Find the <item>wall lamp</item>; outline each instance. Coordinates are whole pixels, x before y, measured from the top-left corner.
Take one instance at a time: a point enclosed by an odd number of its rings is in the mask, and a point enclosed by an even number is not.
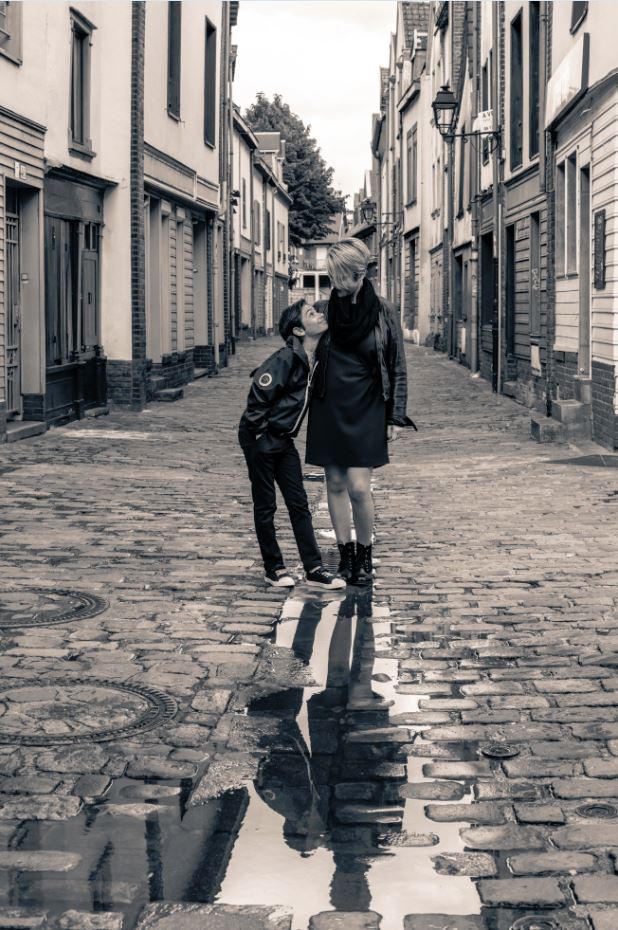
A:
[[[378,217],[377,205],[375,201],[367,197],[360,205],[361,214],[365,223],[376,225],[380,227],[390,225],[397,226],[401,219],[401,213],[386,213]],[[396,219],[383,221],[381,217],[390,217],[395,215]]]
[[[447,141],[451,141],[457,138],[466,138],[474,136],[486,136],[492,138],[499,144],[501,135],[500,129],[490,130],[474,130],[467,132],[455,133],[459,103],[449,85],[445,84],[441,87],[432,103],[435,124],[441,136]]]

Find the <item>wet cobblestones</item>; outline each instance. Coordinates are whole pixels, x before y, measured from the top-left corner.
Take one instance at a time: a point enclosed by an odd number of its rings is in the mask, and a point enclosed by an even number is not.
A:
[[[271,730],[265,717],[248,726],[244,713],[253,693],[311,684],[300,663],[268,642],[285,596],[264,589],[255,555],[247,481],[235,433],[250,370],[271,348],[265,342],[245,347],[220,376],[189,386],[184,402],[82,422],[1,449],[0,556],[6,597],[0,608],[2,684],[8,699],[0,709],[0,732],[36,734],[63,726],[95,726],[106,713],[100,700],[74,714],[57,692],[68,683],[127,682],[162,690],[178,704],[176,716],[147,732],[97,743],[77,732],[72,746],[0,745],[0,928],[164,930],[206,930],[297,930],[292,908],[261,905],[200,902],[169,870],[181,844],[188,872],[197,868],[207,834],[223,870],[246,805],[240,794],[257,776]],[[409,903],[397,926],[381,922],[379,908],[312,913],[313,930],[533,930],[533,917],[542,930],[614,930],[618,924],[618,821],[610,813],[618,804],[618,551],[613,502],[616,471],[582,464],[595,447],[542,447],[529,442],[527,412],[427,350],[410,348],[410,410],[421,432],[397,439],[391,467],[376,472],[378,578],[373,601],[391,608],[373,655],[399,666],[395,697],[418,700],[412,710],[393,708],[387,725],[371,718],[349,736],[336,798],[341,833],[392,821],[383,846],[403,845],[428,859],[445,909],[417,913],[418,879],[409,875]],[[100,615],[21,628],[2,626],[7,616],[32,611],[33,591],[53,599],[60,590],[98,596],[110,604]],[[448,881],[475,883],[477,906],[464,911]],[[321,482],[307,482],[321,530],[327,527]],[[517,749],[515,758],[490,758],[482,750],[492,743]],[[415,804],[416,827],[401,829],[401,810]],[[283,522],[283,547],[295,566],[291,534]],[[447,827],[459,845],[435,849]],[[216,888],[219,878],[203,871],[204,887]],[[395,794],[375,793],[376,778]],[[122,714],[134,713],[128,697]]]

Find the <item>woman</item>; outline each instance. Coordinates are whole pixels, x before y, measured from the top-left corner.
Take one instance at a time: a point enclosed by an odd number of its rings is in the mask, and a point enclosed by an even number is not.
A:
[[[374,509],[371,487],[372,469],[389,463],[387,442],[395,438],[400,427],[415,426],[406,414],[407,377],[401,326],[393,307],[376,294],[366,275],[370,254],[362,241],[353,238],[339,241],[329,249],[327,267],[333,287],[328,305],[328,331],[321,339],[317,352],[317,365],[309,414],[306,461],[325,468],[329,509],[340,553],[339,574],[352,583],[366,586],[372,579],[372,538],[374,523]],[[351,538],[352,516],[356,533],[356,550]]]

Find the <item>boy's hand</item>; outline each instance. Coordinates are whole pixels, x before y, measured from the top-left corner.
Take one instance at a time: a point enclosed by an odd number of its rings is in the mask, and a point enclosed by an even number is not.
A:
[[[387,427],[387,441],[392,441],[396,439],[398,435],[402,428],[390,423]]]

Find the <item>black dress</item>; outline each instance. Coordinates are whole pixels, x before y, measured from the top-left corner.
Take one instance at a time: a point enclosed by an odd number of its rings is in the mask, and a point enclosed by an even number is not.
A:
[[[383,398],[374,329],[359,345],[349,349],[340,348],[331,338],[327,367],[324,397],[313,396],[309,410],[306,453],[306,462],[311,465],[349,467],[378,467],[388,463],[386,403]]]

